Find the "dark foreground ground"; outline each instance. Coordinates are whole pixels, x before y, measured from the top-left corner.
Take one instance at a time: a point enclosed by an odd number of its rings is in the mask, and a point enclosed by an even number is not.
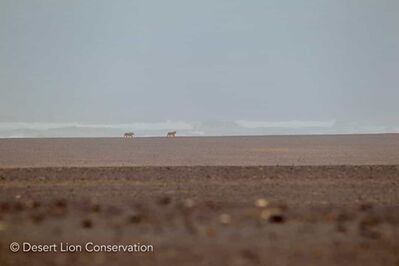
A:
[[[21,265],[261,265],[399,265],[399,135],[361,135],[353,136],[230,137],[222,138],[146,138],[129,140],[119,139],[37,139],[0,140],[0,266]],[[153,245],[153,252],[85,252],[84,246],[88,241],[97,244],[130,244]],[[9,245],[14,242],[21,243],[57,245],[58,252],[12,252]],[[60,252],[60,243],[83,246],[82,252]]]
[[[399,265],[399,166],[324,166],[206,167],[46,168],[0,169],[0,265],[219,265]],[[153,245],[154,251],[150,253],[89,253],[84,251],[77,253],[13,253],[8,249],[11,242],[38,244],[66,243],[83,245],[88,242],[107,244],[147,243]]]

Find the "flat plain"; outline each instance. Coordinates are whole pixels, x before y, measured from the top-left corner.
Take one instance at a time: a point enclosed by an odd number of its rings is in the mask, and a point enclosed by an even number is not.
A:
[[[41,139],[0,139],[0,265],[248,265],[399,265],[399,134],[380,135],[298,136],[138,138],[130,139],[117,138]],[[87,253],[36,253],[10,252],[9,246],[11,242],[43,244],[60,243],[81,244],[91,242],[105,244],[152,244],[155,251],[148,253]]]

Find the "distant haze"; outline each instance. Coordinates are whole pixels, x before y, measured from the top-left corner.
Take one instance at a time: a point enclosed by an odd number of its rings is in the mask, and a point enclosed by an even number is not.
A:
[[[254,0],[204,0],[200,1],[180,0],[161,1],[107,0],[0,0],[0,136],[40,136],[99,135],[97,128],[102,128],[101,135],[116,135],[125,130],[141,130],[143,135],[160,134],[169,129],[179,129],[189,135],[258,134],[347,133],[399,132],[399,0],[278,1]]]

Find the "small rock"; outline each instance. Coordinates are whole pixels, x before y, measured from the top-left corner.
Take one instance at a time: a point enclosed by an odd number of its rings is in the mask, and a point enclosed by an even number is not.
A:
[[[358,228],[359,233],[364,237],[375,239],[379,238],[380,237],[380,233],[378,232],[377,227],[380,222],[380,220],[376,217],[371,216],[363,218],[359,223]]]
[[[269,222],[274,223],[284,223],[285,221],[285,219],[283,215],[281,214],[276,214],[272,215],[269,219]]]
[[[171,203],[171,198],[167,196],[164,196],[158,199],[158,204],[161,205],[167,205]]]
[[[285,222],[285,218],[280,209],[274,208],[270,208],[272,209],[267,209],[262,211],[260,215],[260,218],[264,220],[266,220],[272,223],[283,223]]]
[[[88,218],[87,218],[83,220],[82,223],[82,227],[85,228],[92,228],[93,226],[93,225],[92,221]]]
[[[379,218],[374,216],[369,216],[364,218],[360,221],[359,226],[364,227],[372,227],[376,226],[381,222]]]
[[[194,201],[191,199],[186,199],[185,201],[184,199],[183,206],[188,209],[195,207],[194,206]]]
[[[361,205],[360,203],[359,210],[362,211],[367,211],[372,209],[373,207],[374,206],[370,203],[362,203]]]
[[[97,213],[101,211],[101,206],[98,204],[93,204],[91,207],[91,211]]]
[[[219,219],[220,223],[226,225],[231,223],[231,216],[228,214],[224,214],[226,213],[222,214],[219,217]]]
[[[29,206],[33,209],[36,209],[40,207],[41,205],[41,203],[37,201],[33,201],[34,202],[30,202]]]
[[[344,212],[342,212],[338,214],[336,218],[337,222],[346,222],[350,220],[351,220],[351,218],[349,214]]]
[[[255,201],[255,206],[259,208],[264,208],[268,206],[269,204],[269,203],[266,199],[262,198],[260,198]]]
[[[22,196],[18,194],[14,197],[17,199],[20,199],[21,197]]]
[[[213,201],[209,200],[205,202],[205,206],[211,209],[216,210],[220,208],[220,206]]]
[[[141,222],[143,218],[142,215],[139,214],[139,213],[135,213],[129,216],[129,222],[135,224],[137,224]]]
[[[55,206],[58,208],[66,208],[67,206],[67,201],[64,199],[58,199],[57,201],[56,199]]]

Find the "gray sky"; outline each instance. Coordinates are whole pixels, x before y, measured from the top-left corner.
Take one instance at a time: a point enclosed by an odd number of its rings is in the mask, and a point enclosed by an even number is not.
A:
[[[160,120],[253,120],[274,121],[297,120],[348,120],[368,123],[399,124],[399,1],[393,0],[281,1],[251,0],[205,0],[199,1],[179,0],[159,1],[107,0],[0,0],[0,121],[113,123]]]

